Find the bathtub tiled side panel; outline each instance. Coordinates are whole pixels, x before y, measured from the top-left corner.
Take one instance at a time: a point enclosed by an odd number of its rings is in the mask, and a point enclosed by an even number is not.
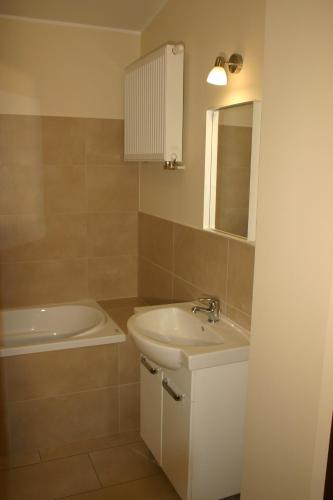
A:
[[[138,200],[138,164],[123,163],[123,120],[11,115],[0,115],[0,307],[11,307],[77,300],[90,297],[95,299],[136,296],[137,292],[137,222]]]
[[[41,447],[54,446],[85,439],[114,434],[119,431],[119,405],[118,386],[81,392],[58,397],[23,401],[8,404],[10,435],[10,445],[11,451],[29,450]]]
[[[0,437],[0,455],[10,453],[29,451],[47,447],[55,448],[69,443],[112,435],[125,431],[136,431],[139,427],[139,354],[131,339],[127,337],[124,343],[14,356],[0,359],[2,387],[0,393],[0,417],[8,426],[1,425],[2,433]],[[136,305],[143,305],[143,301],[136,299],[119,299],[99,302],[126,333],[126,321]]]
[[[118,385],[118,359],[117,352],[118,346],[114,344],[107,345],[30,354],[4,358],[7,386],[7,401],[13,402],[54,397]]]

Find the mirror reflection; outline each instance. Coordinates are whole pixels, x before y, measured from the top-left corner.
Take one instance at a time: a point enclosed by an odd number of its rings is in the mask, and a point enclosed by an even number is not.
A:
[[[216,177],[215,228],[219,230],[247,238],[248,234],[249,204],[250,194],[251,154],[253,112],[253,102],[221,109],[214,111],[219,115],[215,122],[218,123],[217,142]]]

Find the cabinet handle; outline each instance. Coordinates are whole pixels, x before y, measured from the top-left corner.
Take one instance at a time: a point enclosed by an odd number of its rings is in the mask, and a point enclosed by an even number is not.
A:
[[[141,357],[141,362],[146,369],[153,375],[156,375],[159,371],[159,369],[157,368],[153,368],[150,364],[145,357]]]
[[[184,395],[180,394],[177,394],[170,386],[167,379],[165,377],[162,381],[162,386],[175,401],[181,401],[184,399]]]

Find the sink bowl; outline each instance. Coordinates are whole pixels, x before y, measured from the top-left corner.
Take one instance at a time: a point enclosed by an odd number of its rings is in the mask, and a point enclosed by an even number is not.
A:
[[[221,336],[216,333],[207,325],[205,325],[193,315],[177,307],[167,307],[149,310],[138,315],[135,319],[135,330],[155,341],[161,342],[171,345],[198,345],[196,346],[204,345],[219,344],[223,342]]]
[[[191,313],[184,310],[176,306],[154,308],[137,314],[131,317],[128,322],[128,329],[140,351],[152,360],[166,368],[175,369],[182,367],[182,347],[187,346],[200,346],[215,345],[223,343],[223,338]]]
[[[132,336],[140,352],[156,363],[166,368],[175,369],[186,366],[190,369],[197,367],[204,367],[210,357],[212,364],[221,364],[216,362],[216,353],[223,352],[225,343],[224,332],[230,338],[230,330],[234,333],[233,325],[227,325],[223,320],[213,325],[208,322],[206,316],[200,318],[199,315],[194,315],[191,311],[192,303],[143,308],[128,320],[128,331]],[[195,356],[199,364],[193,363]]]

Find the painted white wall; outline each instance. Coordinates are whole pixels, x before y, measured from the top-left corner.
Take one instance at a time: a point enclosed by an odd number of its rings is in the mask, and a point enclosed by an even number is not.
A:
[[[1,0],[0,9],[0,14],[20,16],[48,20],[77,23],[122,29],[135,30],[141,31],[148,24],[168,0],[75,0],[58,0],[54,1],[36,0]]]
[[[140,37],[136,34],[103,29],[65,25],[55,23],[5,19],[0,19],[0,113],[38,115],[110,118],[123,118],[123,82],[124,68],[139,56],[140,46]]]
[[[322,500],[323,482],[328,442],[328,427],[332,410],[333,363],[331,294],[332,290],[333,243],[333,208],[332,127],[333,101],[333,69],[327,62],[327,51],[333,41],[332,23],[333,5],[330,1],[298,0],[267,0],[263,116],[253,310],[245,461],[242,500]]]
[[[141,169],[140,190],[141,210],[146,213],[167,219],[197,227],[203,227],[203,201],[206,109],[261,98],[262,92],[263,40],[264,32],[264,0],[206,0],[169,0],[166,6],[142,34],[142,54],[146,53],[169,41],[184,42],[185,46],[184,105],[184,155],[185,171],[179,172],[163,171],[161,164],[143,165]],[[230,76],[230,84],[226,87],[212,86],[206,83],[207,76],[215,61],[216,56],[223,51],[228,57],[233,52],[240,52],[244,58],[244,68],[239,74]]]

